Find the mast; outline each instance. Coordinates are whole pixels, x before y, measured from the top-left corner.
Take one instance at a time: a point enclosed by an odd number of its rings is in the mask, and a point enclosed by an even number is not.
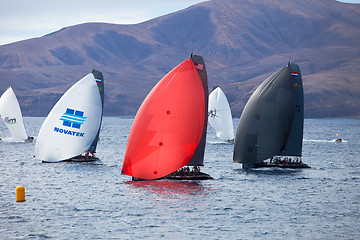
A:
[[[87,152],[94,153],[96,152],[96,149],[99,138],[100,131],[102,123],[103,114],[104,104],[104,81],[102,72],[93,69],[92,74],[93,74],[98,87],[101,99],[102,107],[100,125],[97,134],[94,140],[91,145],[87,151]]]
[[[288,67],[290,68],[295,94],[295,105],[294,118],[292,123],[292,127],[287,141],[285,149],[280,155],[293,156],[301,156],[302,154],[303,135],[304,117],[304,98],[302,78],[299,66],[296,64],[289,62]]]
[[[199,75],[202,83],[204,94],[205,103],[204,122],[203,130],[200,142],[191,160],[187,165],[190,166],[204,166],[204,153],[205,149],[206,139],[208,120],[208,102],[209,94],[208,85],[207,74],[205,64],[203,57],[196,55],[191,54],[190,60],[191,59],[192,59]]]

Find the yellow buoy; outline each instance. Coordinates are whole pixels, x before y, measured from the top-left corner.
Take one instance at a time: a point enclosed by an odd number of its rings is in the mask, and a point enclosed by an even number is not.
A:
[[[17,187],[16,188],[16,202],[24,202],[25,200],[25,187],[23,186],[19,186]]]

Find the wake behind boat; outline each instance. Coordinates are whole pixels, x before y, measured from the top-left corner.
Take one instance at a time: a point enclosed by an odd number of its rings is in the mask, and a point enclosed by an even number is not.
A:
[[[242,163],[244,168],[274,167],[287,168],[311,168],[307,165],[302,163],[301,157],[302,155],[303,130],[304,120],[304,107],[303,87],[300,69],[298,65],[290,62],[287,66],[273,74],[262,83],[251,96],[246,105],[241,115],[235,140],[233,158],[234,162]],[[297,161],[289,161],[289,159],[297,159]]]
[[[99,137],[102,119],[104,99],[104,83],[102,73],[98,71],[94,70],[80,80],[69,89],[59,100],[55,105],[45,120],[40,130],[35,147],[35,157],[45,162],[58,162],[63,161],[86,162],[100,160],[94,155]]]

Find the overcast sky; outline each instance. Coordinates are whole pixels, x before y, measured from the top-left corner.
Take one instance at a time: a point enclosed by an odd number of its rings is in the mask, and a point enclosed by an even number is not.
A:
[[[0,18],[0,45],[35,37],[40,37],[47,34],[68,26],[89,22],[101,22],[123,24],[130,24],[142,22],[163,15],[183,9],[200,2],[204,2],[204,0],[60,0],[56,1],[46,0],[0,0],[1,11]],[[344,2],[351,2],[360,3],[360,0],[341,0]]]

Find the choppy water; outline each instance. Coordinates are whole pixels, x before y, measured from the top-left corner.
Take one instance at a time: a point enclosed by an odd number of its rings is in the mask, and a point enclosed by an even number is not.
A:
[[[0,239],[192,239],[360,239],[360,223],[360,120],[305,120],[303,160],[313,168],[298,170],[274,169],[242,170],[240,164],[232,162],[233,145],[223,144],[215,138],[213,130],[209,127],[203,171],[212,175],[215,180],[187,182],[163,181],[131,182],[130,177],[120,174],[126,143],[132,120],[124,118],[104,118],[97,156],[102,160],[98,163],[67,163],[45,164],[32,158],[35,144],[13,143],[4,125],[0,125],[3,140],[0,144]],[[24,118],[28,134],[36,136],[44,118]],[[26,186],[26,202],[15,203],[15,188],[20,185]],[[339,143],[334,142],[337,132],[346,141]]]

